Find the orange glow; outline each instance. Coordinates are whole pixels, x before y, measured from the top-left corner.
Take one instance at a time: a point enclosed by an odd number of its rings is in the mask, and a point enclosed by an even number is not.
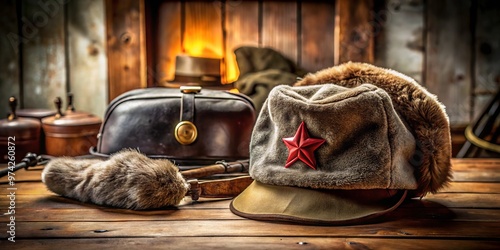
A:
[[[223,58],[224,54],[221,47],[213,45],[206,42],[202,39],[194,39],[195,36],[190,39],[186,37],[184,41],[183,48],[183,52],[187,55],[196,57],[215,58]],[[236,80],[239,74],[235,58],[234,53],[230,52],[232,53],[227,53],[227,56],[223,62],[221,66],[221,74],[223,83],[228,83],[232,82]]]
[[[237,66],[235,54],[231,51],[228,51],[228,53],[226,53],[226,59],[225,57],[226,65],[226,72],[225,70],[226,76],[226,82],[229,83],[236,81],[239,75],[239,71]]]
[[[222,58],[222,51],[219,49],[217,52],[217,48],[211,47],[207,44],[204,44],[203,41],[197,40],[189,40],[184,42],[184,50],[185,54],[196,57],[220,58]]]
[[[183,37],[180,52],[185,55],[196,57],[213,58],[221,59],[221,73],[222,83],[229,83],[233,82],[237,79],[239,74],[234,53],[233,53],[232,48],[228,48],[224,51],[222,36],[222,30],[215,29],[211,21],[202,21],[195,18],[187,18],[186,20],[185,29],[182,35]],[[179,51],[172,50],[171,52],[176,54],[169,54],[170,62],[165,70],[167,78],[173,79],[175,74],[175,58],[179,52]],[[213,13],[213,20],[220,18],[216,13]],[[192,11],[197,11],[197,9],[193,9]]]

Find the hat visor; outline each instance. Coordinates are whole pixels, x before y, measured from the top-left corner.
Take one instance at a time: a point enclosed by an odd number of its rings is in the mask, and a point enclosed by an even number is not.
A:
[[[251,219],[260,220],[282,221],[306,224],[318,224],[339,225],[356,224],[365,223],[369,220],[387,213],[395,209],[404,201],[407,191],[403,190],[378,189],[374,190],[336,190],[314,189],[286,186],[270,185],[255,181],[250,185],[244,191],[231,202],[230,209],[234,214]]]

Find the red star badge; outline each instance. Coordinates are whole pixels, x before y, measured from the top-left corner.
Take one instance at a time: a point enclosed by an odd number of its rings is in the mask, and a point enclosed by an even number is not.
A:
[[[316,170],[316,160],[314,155],[314,151],[325,142],[325,140],[316,138],[310,138],[306,127],[304,122],[302,122],[299,127],[294,137],[284,138],[282,139],[285,144],[289,150],[289,155],[286,163],[285,168],[289,167],[298,160],[300,160],[306,164],[312,169]]]

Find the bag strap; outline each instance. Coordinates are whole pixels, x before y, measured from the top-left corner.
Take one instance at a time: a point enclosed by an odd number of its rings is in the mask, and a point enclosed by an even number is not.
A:
[[[190,184],[190,189],[186,195],[191,197],[191,199],[197,201],[200,197],[209,198],[232,198],[237,196],[251,184],[254,180],[249,176],[243,176],[234,178],[217,180],[205,181],[200,182],[196,179],[192,180],[188,180],[189,186]]]

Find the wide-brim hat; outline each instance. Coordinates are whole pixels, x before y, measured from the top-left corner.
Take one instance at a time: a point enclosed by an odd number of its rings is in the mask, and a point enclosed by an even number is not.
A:
[[[175,63],[175,71],[174,80],[162,83],[163,86],[173,88],[178,88],[182,86],[198,86],[216,88],[229,88],[229,85],[223,87],[221,73],[221,59],[215,58],[198,57],[182,54],[176,56]]]
[[[436,191],[450,179],[450,140],[448,119],[443,107],[436,98],[410,78],[396,72],[366,64],[348,63],[308,75],[294,86],[279,86],[274,88],[267,99],[255,124],[250,147],[250,175],[255,179],[251,185],[231,202],[230,209],[235,214],[252,219],[294,222],[298,223],[338,225],[361,223],[392,211],[400,205],[408,195],[414,196]]]

